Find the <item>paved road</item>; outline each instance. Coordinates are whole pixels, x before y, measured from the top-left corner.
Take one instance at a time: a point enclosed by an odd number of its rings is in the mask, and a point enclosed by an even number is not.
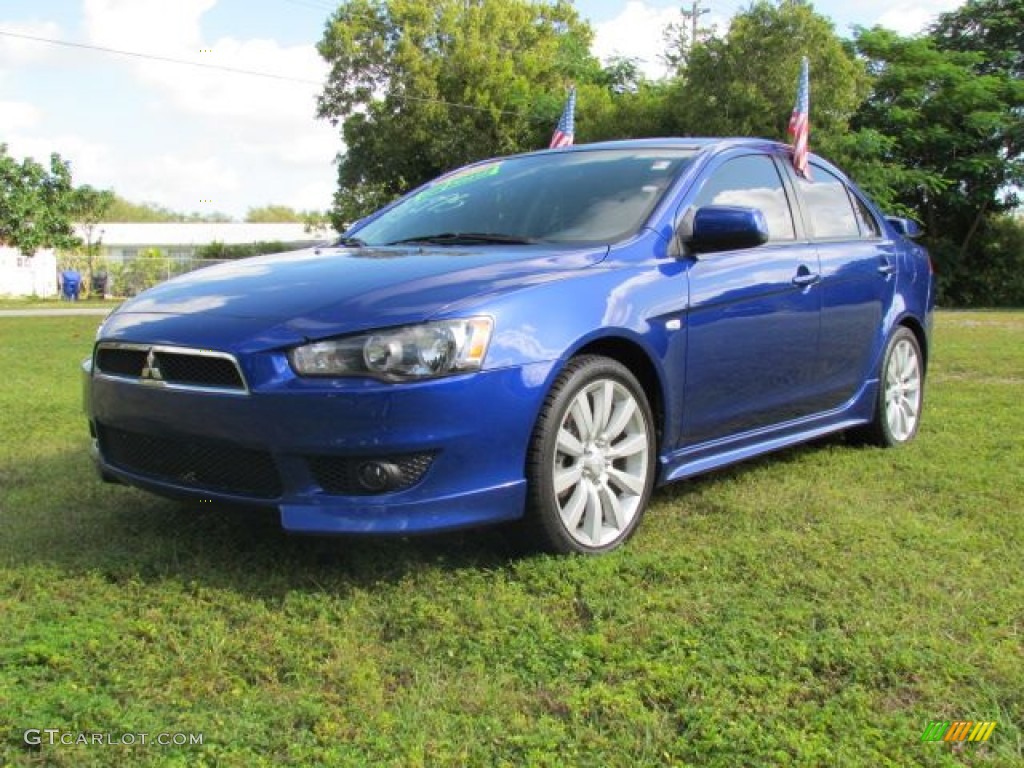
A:
[[[51,309],[47,308],[33,309],[16,309],[0,310],[0,318],[5,317],[30,317],[34,316],[47,317],[84,315],[105,316],[109,314],[113,309],[112,307],[82,307],[80,308],[67,308]]]

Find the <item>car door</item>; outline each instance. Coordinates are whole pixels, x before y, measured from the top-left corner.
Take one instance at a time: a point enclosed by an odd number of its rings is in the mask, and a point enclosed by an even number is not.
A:
[[[820,410],[835,408],[849,400],[872,375],[872,368],[884,341],[883,314],[892,304],[898,269],[897,244],[882,237],[882,228],[869,207],[840,177],[820,165],[811,164],[811,181],[793,175],[805,221],[816,246],[821,267],[821,286],[822,312],[820,354]]]
[[[813,412],[808,395],[813,392],[817,370],[820,314],[819,268],[815,248],[800,237],[787,191],[772,156],[761,153],[734,156],[713,169],[697,190],[687,210],[693,212],[706,205],[734,205],[758,208],[766,215],[770,241],[758,247],[696,256],[689,269],[690,300],[687,322],[687,359],[683,414],[683,445],[691,446],[792,420]]]

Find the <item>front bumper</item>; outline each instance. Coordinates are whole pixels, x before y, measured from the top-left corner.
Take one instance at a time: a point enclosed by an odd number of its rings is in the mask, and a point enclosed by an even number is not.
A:
[[[88,360],[83,367],[83,395],[100,474],[164,496],[278,507],[285,530],[314,533],[348,532],[395,533],[435,531],[514,519],[524,513],[526,493],[524,473],[527,445],[555,364],[543,363],[399,385],[364,380],[280,382],[239,395],[148,387],[135,382],[94,374]],[[428,468],[410,486],[385,492],[338,493],[318,468],[325,462],[358,463],[365,459],[398,459],[409,456],[429,456]],[[136,461],[130,451],[142,445],[148,457]],[[177,451],[180,461],[167,458]]]

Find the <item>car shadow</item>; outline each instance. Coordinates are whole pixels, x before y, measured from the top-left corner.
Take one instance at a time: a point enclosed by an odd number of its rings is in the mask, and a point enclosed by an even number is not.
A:
[[[0,523],[6,531],[0,557],[8,565],[30,564],[61,569],[64,573],[97,575],[111,583],[135,581],[156,582],[171,579],[271,598],[296,590],[340,592],[398,582],[425,569],[460,570],[500,570],[528,558],[541,557],[522,536],[516,526],[504,525],[417,536],[318,536],[289,534],[281,528],[277,510],[213,504],[187,504],[163,499],[126,486],[103,483],[95,473],[83,445],[81,452],[68,451],[18,468],[0,467],[0,473],[11,491],[0,509]],[[766,463],[794,462],[807,451],[820,449],[822,440],[659,489],[652,502],[677,500]],[[843,441],[834,437],[823,442]]]

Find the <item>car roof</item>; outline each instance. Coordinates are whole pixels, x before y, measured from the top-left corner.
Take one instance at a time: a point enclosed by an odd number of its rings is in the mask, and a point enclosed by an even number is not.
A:
[[[554,150],[540,150],[544,152],[567,152],[609,149],[613,150],[630,149],[689,149],[698,151],[711,148],[722,149],[737,146],[760,147],[780,147],[784,145],[779,142],[763,138],[737,137],[660,137],[656,138],[630,139],[578,144]]]

